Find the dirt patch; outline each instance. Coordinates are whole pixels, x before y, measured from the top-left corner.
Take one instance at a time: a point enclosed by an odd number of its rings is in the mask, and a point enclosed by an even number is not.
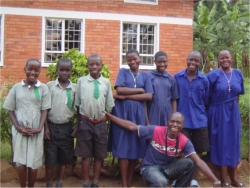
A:
[[[118,173],[115,173],[114,172],[114,168],[112,173],[113,174],[112,176],[108,176],[103,172],[100,178],[100,182],[99,186],[102,187],[121,187],[121,183],[120,178]],[[239,166],[239,177],[240,181],[244,183],[246,187],[250,187],[250,165],[248,161],[244,160],[243,160]],[[64,187],[82,187],[82,181],[80,177],[76,175],[73,174],[69,175],[64,178]],[[197,178],[201,187],[210,187],[212,186],[212,182],[205,177],[200,171],[198,177],[199,178]],[[133,182],[133,187],[146,187],[145,183],[142,179],[138,171],[137,171],[134,177]],[[19,183],[16,177],[13,179],[7,182],[1,183],[0,187],[19,187]],[[36,181],[35,187],[45,187],[45,182],[44,180],[42,181]],[[208,162],[207,163],[214,173],[218,176],[217,171],[213,165]],[[116,172],[118,172],[117,169],[115,169]],[[14,169],[13,173],[16,173]],[[1,165],[1,169],[3,168]],[[55,185],[55,180],[54,183]]]

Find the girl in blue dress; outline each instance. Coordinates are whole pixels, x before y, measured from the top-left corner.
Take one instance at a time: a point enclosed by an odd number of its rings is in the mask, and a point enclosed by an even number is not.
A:
[[[209,80],[210,84],[210,102],[208,112],[208,122],[210,133],[210,157],[212,163],[218,166],[220,175],[221,183],[221,187],[231,187],[227,180],[227,166],[229,173],[230,177],[232,186],[241,187],[245,187],[244,183],[239,183],[238,178],[237,166],[241,160],[240,151],[241,129],[241,119],[239,107],[238,102],[240,94],[244,94],[243,76],[240,70],[231,67],[232,61],[232,57],[229,51],[223,49],[218,56],[218,60],[220,68],[209,72],[207,76]]]
[[[122,68],[119,72],[116,81],[115,87],[116,91],[115,100],[115,106],[113,110],[113,115],[123,119],[129,120],[139,125],[144,126],[146,125],[146,116],[145,101],[152,100],[153,90],[150,78],[148,74],[139,70],[139,65],[141,61],[139,54],[137,50],[131,49],[126,54],[126,59],[127,63],[130,68],[126,69]],[[139,138],[135,132],[131,132],[118,126],[112,122],[111,125],[112,148],[112,152],[113,156],[119,158],[119,163],[122,180],[122,187],[130,187],[136,163],[136,159],[143,158],[146,150],[147,145],[146,140]]]
[[[178,89],[177,84],[175,78],[166,71],[164,70],[167,68],[168,62],[168,58],[166,53],[162,51],[160,51],[155,54],[155,59],[154,61],[156,66],[156,70],[150,70],[149,73],[152,77],[152,81],[154,93],[152,101],[148,101],[148,112],[150,125],[154,125],[167,126],[168,118],[173,112],[176,112],[177,108],[177,100],[179,95],[178,94]]]

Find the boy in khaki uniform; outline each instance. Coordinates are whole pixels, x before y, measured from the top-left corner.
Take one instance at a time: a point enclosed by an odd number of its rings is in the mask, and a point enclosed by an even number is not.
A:
[[[77,85],[77,90],[75,104],[78,110],[78,126],[76,129],[77,139],[75,152],[75,156],[82,158],[82,169],[83,187],[99,187],[99,179],[101,168],[103,158],[104,160],[107,156],[107,132],[106,117],[104,112],[106,108],[107,109],[111,110],[114,105],[110,81],[102,76],[100,72],[103,66],[101,57],[97,54],[93,54],[88,57],[87,67],[88,67],[90,73],[86,76],[79,78]],[[89,174],[90,166],[90,162],[89,158],[91,158],[94,157],[94,174],[93,179],[91,185],[90,182]]]
[[[45,153],[46,179],[46,187],[53,187],[54,168],[58,162],[59,164],[59,172],[56,187],[62,187],[63,183],[63,177],[65,173],[66,166],[72,163],[74,155],[74,138],[71,136],[73,131],[71,119],[75,113],[74,105],[74,101],[76,90],[76,84],[72,83],[69,79],[71,75],[72,71],[72,63],[69,59],[65,58],[61,58],[57,64],[57,71],[58,77],[56,80],[48,82],[47,85],[49,88],[51,95],[51,108],[48,113],[47,123],[45,125],[45,139],[44,143]]]

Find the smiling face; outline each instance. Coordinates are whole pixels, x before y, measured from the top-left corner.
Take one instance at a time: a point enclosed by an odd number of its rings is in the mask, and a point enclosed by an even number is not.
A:
[[[35,85],[38,77],[39,77],[39,75],[41,71],[41,65],[39,61],[35,60],[28,60],[25,67],[24,66],[24,71],[26,74],[26,84],[29,85]]]
[[[158,56],[156,60],[155,61],[156,68],[157,72],[163,73],[167,67],[168,65],[168,58],[165,56]]]
[[[130,69],[133,73],[137,73],[139,69],[139,65],[141,61],[141,60],[137,53],[130,53],[126,55],[126,61],[128,65],[130,68]]]
[[[188,69],[188,71],[192,72],[196,72],[198,69],[201,63],[202,59],[201,54],[199,52],[193,51],[195,52],[191,52],[186,60],[187,65]]]
[[[184,125],[184,118],[182,114],[178,112],[176,112],[172,114],[169,119],[168,124],[168,137],[172,139],[178,138],[177,137],[179,132],[183,129]]]
[[[232,57],[229,51],[225,50],[224,50],[220,52],[218,56],[218,60],[220,67],[224,70],[230,70],[230,69],[232,62]]]
[[[64,61],[62,60],[58,62],[57,67],[57,72],[59,81],[64,82],[68,82],[69,77],[70,78],[72,71],[72,65],[71,61],[67,60]]]
[[[101,57],[95,56],[91,57],[88,60],[87,66],[89,70],[90,74],[92,78],[97,79],[100,77],[100,72],[102,68],[103,64],[102,63]]]

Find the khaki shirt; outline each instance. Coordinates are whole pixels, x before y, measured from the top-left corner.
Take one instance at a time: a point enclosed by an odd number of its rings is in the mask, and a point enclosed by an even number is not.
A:
[[[78,79],[77,86],[77,91],[76,96],[75,105],[79,107],[80,114],[85,115],[92,119],[100,119],[106,115],[103,111],[106,109],[114,107],[114,102],[111,87],[110,81],[102,76],[100,76],[97,80],[99,85],[99,89],[100,95],[98,99],[94,99],[94,80],[89,74],[86,76],[82,77]]]
[[[72,117],[74,116],[75,112],[74,104],[76,91],[76,84],[72,83],[69,79],[70,84],[65,88],[61,87],[59,82],[57,78],[55,81],[51,81],[47,83],[47,85],[50,91],[51,95],[51,108],[48,113],[48,119],[52,122],[56,124],[63,124],[69,122]],[[68,100],[67,95],[67,89],[71,88],[71,94],[72,106],[69,108],[67,105]]]

